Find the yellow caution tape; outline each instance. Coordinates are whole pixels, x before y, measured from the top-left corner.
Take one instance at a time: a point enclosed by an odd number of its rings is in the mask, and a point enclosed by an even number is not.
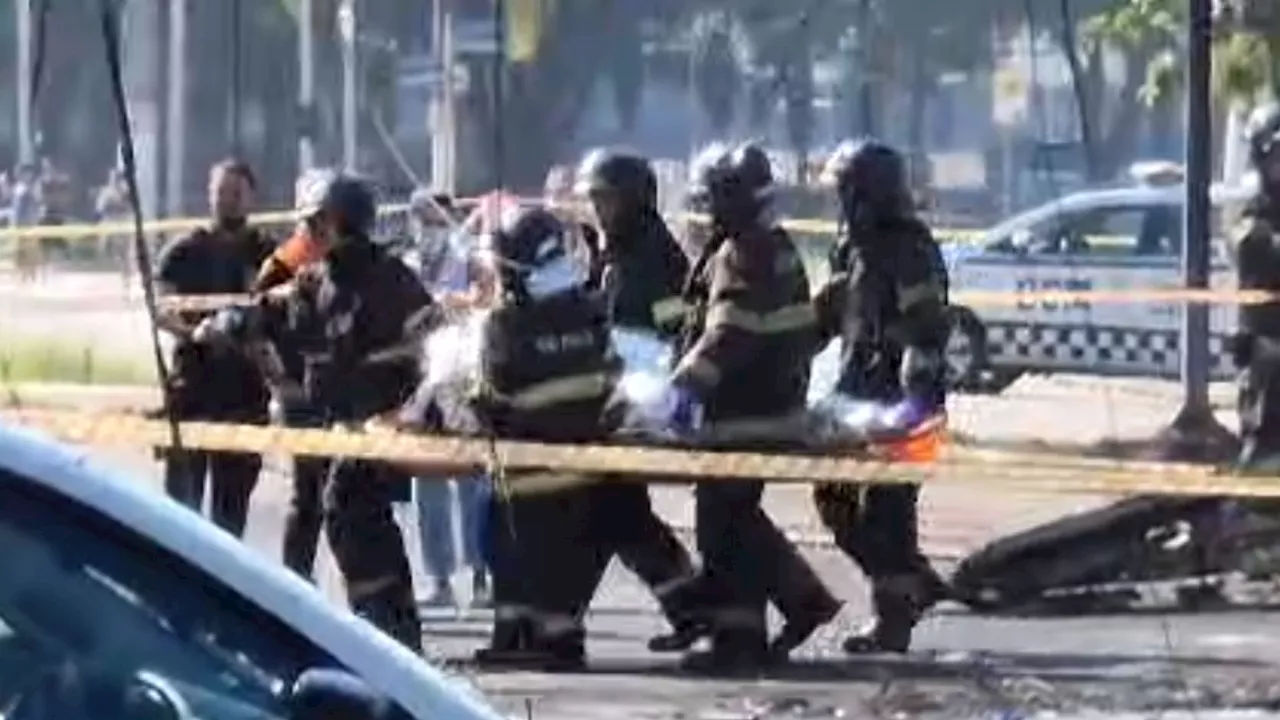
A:
[[[122,221],[0,228],[0,240],[30,240],[49,239],[82,240],[114,235],[130,235],[135,231],[132,220]],[[184,217],[146,221],[143,226],[144,233],[177,233],[190,231],[208,224],[208,217]],[[792,233],[809,235],[832,236],[838,233],[838,224],[832,221],[819,219],[790,219],[782,222],[782,227]],[[296,212],[292,210],[280,210],[251,214],[249,222],[256,225],[270,225],[289,224],[296,221]],[[982,230],[971,230],[940,228],[933,231],[939,239],[949,242],[974,242],[983,236]],[[557,209],[578,215],[584,210],[580,203],[558,202],[551,204]],[[379,207],[379,213],[385,215],[403,212],[410,207],[406,204],[386,204]],[[683,214],[674,220],[707,223],[707,215]],[[464,198],[453,201],[457,207],[468,207],[481,201],[477,198]],[[521,202],[544,203],[542,199],[520,198]]]
[[[1262,291],[1168,289],[1150,289],[1085,291],[958,291],[951,294],[951,303],[957,306],[974,307],[1015,307],[1025,303],[1046,303],[1067,304],[1071,303],[1106,304],[1163,303],[1249,305],[1267,304],[1280,301],[1280,294]],[[224,307],[251,305],[254,301],[252,296],[244,294],[225,294],[227,295],[171,296],[161,298],[160,303],[164,309],[180,311],[213,311]]]
[[[130,220],[110,222],[0,228],[0,239],[22,240],[61,239],[71,240],[94,239],[111,235],[131,235],[134,231],[134,223]],[[144,233],[177,233],[190,231],[208,224],[209,218],[186,217],[146,221],[143,226]],[[250,224],[261,225],[290,224],[297,221],[296,211],[288,210],[252,214],[249,218]],[[403,211],[409,207],[404,204],[387,204],[379,207],[379,213],[385,215]]]
[[[848,457],[820,457],[742,452],[721,452],[610,445],[574,445],[413,435],[389,432],[354,432],[184,421],[181,425],[183,447],[202,450],[328,456],[447,467],[483,466],[495,455],[502,468],[583,474],[593,480],[647,481],[657,478],[712,481],[750,479],[795,483],[921,483],[1032,489],[1039,492],[1205,496],[1280,497],[1278,477],[1226,475],[1198,466],[1092,460],[1060,455],[977,452],[953,449],[939,462],[924,464],[892,463]],[[3,411],[3,417],[73,443],[151,447],[168,447],[170,431],[167,422],[126,415],[94,415],[71,411],[21,409]]]

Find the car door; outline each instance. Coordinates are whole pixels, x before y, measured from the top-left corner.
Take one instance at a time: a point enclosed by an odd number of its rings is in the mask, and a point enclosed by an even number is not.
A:
[[[147,677],[163,683],[191,709],[194,718],[285,718],[284,693],[302,671],[316,667],[351,671],[275,617],[265,613],[220,583],[125,527],[38,484],[10,477],[0,479],[0,644],[0,717],[22,717],[21,708],[59,703],[56,717],[122,716],[101,708],[115,706],[138,678]],[[395,717],[409,717],[400,707],[392,709]],[[3,673],[4,668],[21,670],[15,674]]]
[[[1179,258],[1182,242],[1180,206],[1172,202],[1142,202],[1096,207],[1061,216],[1055,235],[1055,258],[1040,265],[1039,290],[1072,290],[1115,293],[1176,288],[1179,283]],[[1144,374],[1167,375],[1178,371],[1177,336],[1182,307],[1176,302],[1128,301],[1045,303],[1053,330],[1049,333],[1053,356],[1062,369],[1085,369],[1098,374]]]
[[[975,248],[952,244],[943,246],[952,286],[958,290],[954,299],[957,304],[966,307],[977,315],[985,331],[987,343],[987,361],[992,366],[1025,366],[1027,359],[1018,352],[1018,347],[1013,341],[1017,329],[1028,324],[1028,310],[1019,303],[987,302],[986,298],[1013,295],[1034,270],[1034,262],[1013,237],[997,237],[983,246]],[[963,298],[966,293],[974,293],[981,299],[968,306]]]

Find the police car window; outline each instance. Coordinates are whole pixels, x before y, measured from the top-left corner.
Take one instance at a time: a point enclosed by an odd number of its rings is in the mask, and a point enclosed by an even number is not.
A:
[[[1162,249],[1170,244],[1167,223],[1162,223],[1159,216],[1150,220],[1151,213],[1147,207],[1107,207],[1086,210],[1060,216],[1056,227],[1045,240],[1047,244],[1041,252],[1080,256],[1121,257],[1166,254]]]
[[[41,695],[94,698],[93,704],[120,702],[139,677],[150,676],[167,684],[201,718],[283,718],[282,693],[302,670],[312,667],[341,667],[334,659],[274,619],[188,565],[112,521],[24,482],[0,482],[0,623],[7,631],[0,631],[0,717],[22,717],[17,708],[50,701]],[[58,716],[118,716],[108,712],[81,713],[72,707]]]

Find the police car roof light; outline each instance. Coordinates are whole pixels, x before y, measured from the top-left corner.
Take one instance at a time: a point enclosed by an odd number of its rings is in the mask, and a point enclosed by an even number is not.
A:
[[[1138,184],[1151,187],[1157,187],[1181,184],[1185,179],[1184,169],[1180,164],[1170,161],[1160,160],[1137,161],[1130,166],[1128,174]]]

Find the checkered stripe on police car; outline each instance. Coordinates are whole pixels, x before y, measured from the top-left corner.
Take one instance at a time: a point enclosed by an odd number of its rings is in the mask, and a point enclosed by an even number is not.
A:
[[[994,323],[988,326],[988,345],[991,356],[1039,357],[1062,362],[1117,364],[1163,367],[1176,367],[1179,359],[1179,337],[1177,331],[1146,331],[1118,328],[1086,326],[1015,325]],[[1210,339],[1210,351],[1217,371],[1230,372],[1230,358],[1226,355],[1224,338],[1215,334]]]

